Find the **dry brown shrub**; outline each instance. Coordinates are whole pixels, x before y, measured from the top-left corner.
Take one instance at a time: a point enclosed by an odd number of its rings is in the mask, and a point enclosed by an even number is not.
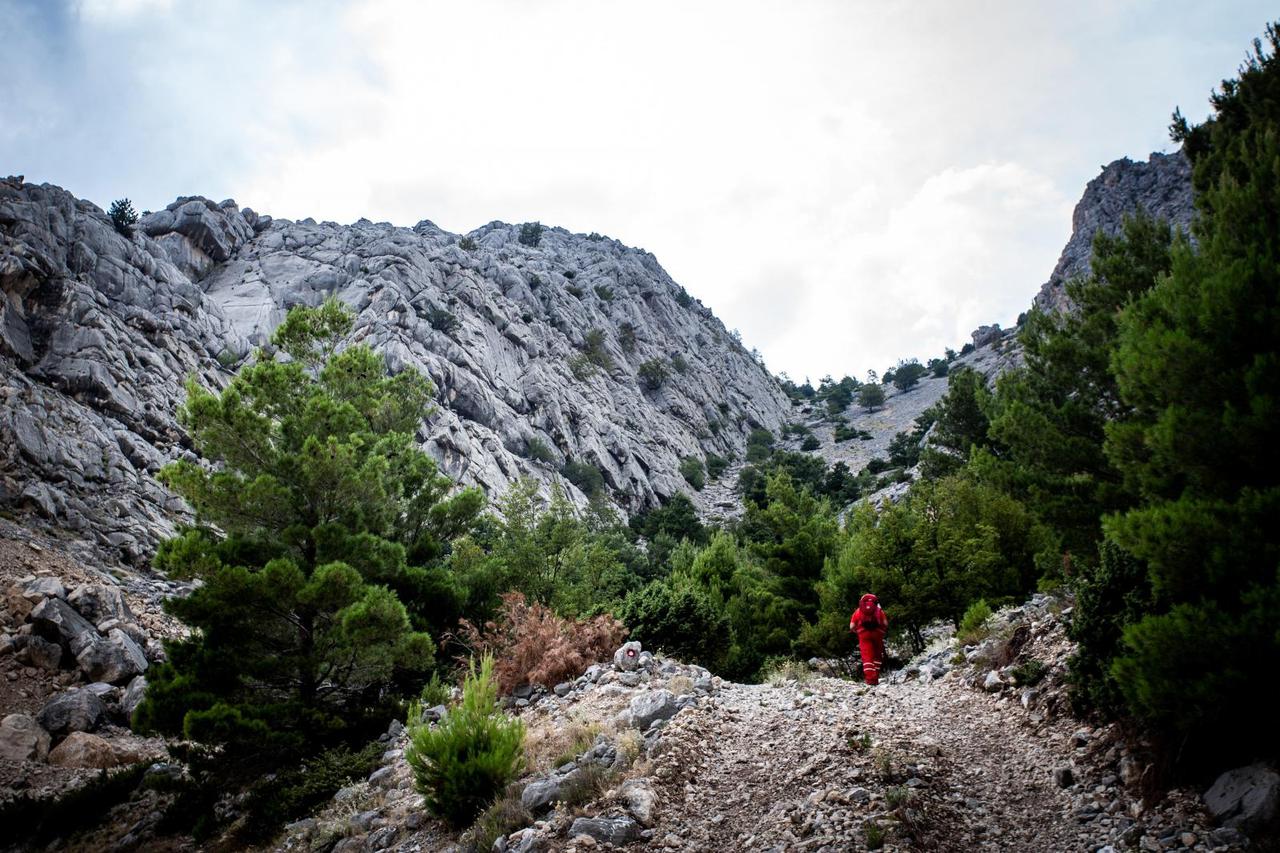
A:
[[[547,687],[577,677],[590,665],[609,658],[627,635],[626,626],[606,613],[587,620],[567,620],[540,603],[528,604],[521,593],[510,592],[502,596],[502,604],[498,618],[479,628],[463,619],[459,637],[475,656],[492,652],[495,662],[494,674],[500,692],[504,694],[523,684],[540,684]]]

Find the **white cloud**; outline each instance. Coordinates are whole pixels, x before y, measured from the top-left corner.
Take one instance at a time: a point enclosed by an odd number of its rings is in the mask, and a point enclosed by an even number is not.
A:
[[[50,180],[104,204],[123,194],[152,209],[183,193],[230,196],[271,215],[351,221],[361,216],[409,225],[423,218],[462,232],[494,219],[533,220],[607,234],[651,250],[676,278],[763,352],[770,367],[798,377],[881,369],[902,356],[934,356],[983,322],[1011,322],[1049,273],[1070,230],[1069,208],[1102,163],[1168,146],[1164,128],[1174,105],[1199,118],[1210,86],[1232,72],[1271,12],[1260,3],[1241,4],[1231,15],[1191,0],[1060,4],[917,2],[654,2],[644,3],[365,0],[361,2],[195,3],[160,0],[78,0],[69,6],[0,0],[0,23],[12,33],[0,93],[11,107],[0,131],[0,159],[37,180]]]

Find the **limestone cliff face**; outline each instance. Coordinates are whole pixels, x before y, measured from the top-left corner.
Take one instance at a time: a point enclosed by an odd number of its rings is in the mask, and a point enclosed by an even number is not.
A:
[[[1178,229],[1187,230],[1194,215],[1190,163],[1180,151],[1170,154],[1153,153],[1145,163],[1123,158],[1104,167],[1099,175],[1089,183],[1073,214],[1073,231],[1048,282],[1043,285],[1035,299],[1035,307],[1050,311],[1069,310],[1070,302],[1065,289],[1065,283],[1073,277],[1089,275],[1093,240],[1099,229],[1110,236],[1119,233],[1125,216],[1142,207],[1155,217],[1166,219]]]
[[[142,219],[131,238],[119,235],[101,210],[59,188],[8,179],[0,188],[0,506],[78,532],[127,562],[142,562],[185,510],[153,477],[163,463],[189,451],[174,418],[187,374],[215,387],[271,333],[290,308],[337,295],[357,312],[355,338],[385,353],[392,371],[415,367],[434,380],[439,406],[426,420],[419,438],[452,477],[497,495],[520,475],[563,484],[579,500],[585,499],[556,472],[566,459],[599,468],[613,499],[625,509],[638,509],[688,487],[677,470],[682,456],[740,455],[751,427],[780,428],[789,404],[779,385],[713,315],[671,279],[652,255],[610,239],[546,229],[535,247],[519,243],[520,227],[494,222],[471,233],[469,244],[425,221],[410,229],[362,220],[352,225],[271,219],[227,202],[188,197]],[[671,375],[656,391],[642,386],[637,371],[646,361],[661,361]]]

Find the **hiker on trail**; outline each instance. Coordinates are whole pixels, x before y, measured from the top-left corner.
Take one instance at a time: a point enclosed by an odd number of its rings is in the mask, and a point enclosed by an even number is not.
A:
[[[878,685],[878,677],[884,660],[884,643],[888,620],[875,595],[869,593],[862,596],[858,607],[851,616],[849,631],[857,633],[865,681],[868,685]]]

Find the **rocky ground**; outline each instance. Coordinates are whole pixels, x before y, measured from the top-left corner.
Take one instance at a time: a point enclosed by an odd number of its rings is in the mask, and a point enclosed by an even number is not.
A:
[[[851,850],[1149,851],[1246,849],[1246,838],[1232,826],[1218,828],[1194,791],[1178,790],[1144,801],[1145,762],[1112,727],[1088,727],[1068,714],[1063,682],[1070,645],[1063,633],[1064,603],[1041,595],[992,619],[988,640],[959,650],[947,636],[876,688],[795,667],[758,686],[726,683],[701,670],[642,655],[638,668],[594,667],[575,682],[513,702],[529,729],[530,772],[516,789],[530,813],[491,847],[495,851],[676,850],[846,851]],[[424,816],[403,752],[408,735],[393,726],[385,766],[343,792],[318,816],[292,825],[273,850],[410,851],[476,849]]]

